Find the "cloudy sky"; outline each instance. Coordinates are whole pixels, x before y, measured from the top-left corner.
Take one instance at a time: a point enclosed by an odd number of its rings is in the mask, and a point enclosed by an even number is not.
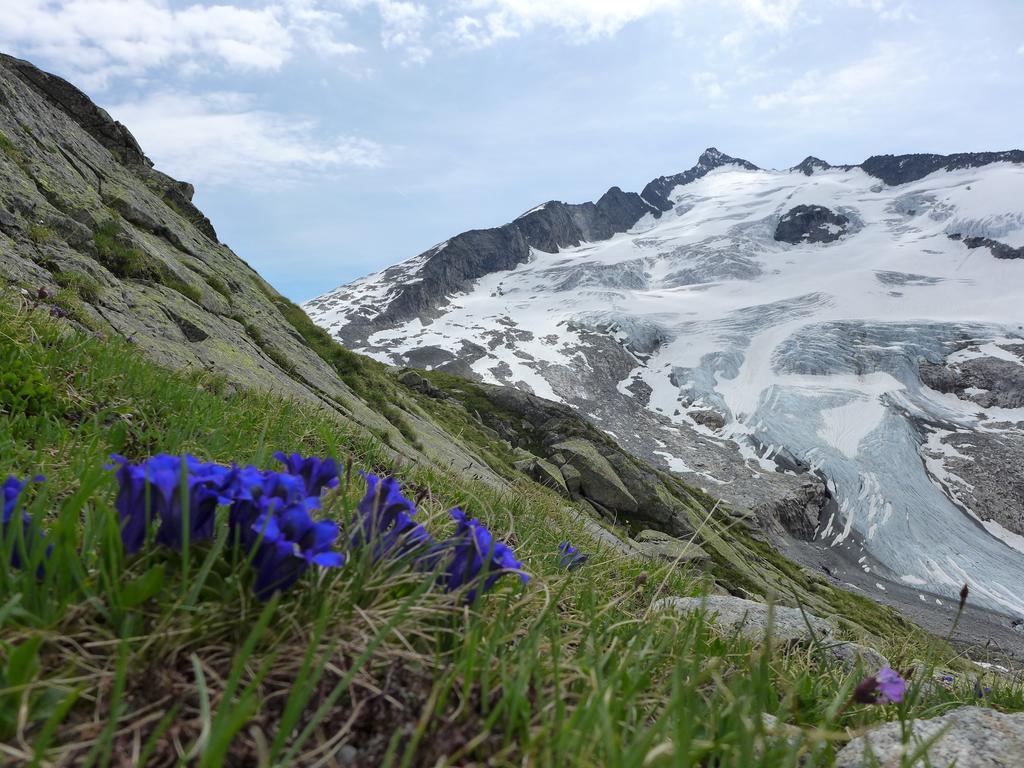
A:
[[[464,229],[500,225],[545,199],[593,200],[612,184],[636,191],[653,177],[686,169],[708,145],[767,167],[789,167],[811,153],[834,163],[861,161],[870,154],[1007,149],[1024,144],[1024,2],[1013,0],[268,0],[0,0],[0,48],[70,79],[130,128],[160,169],[197,185],[196,201],[212,219],[222,239],[292,299],[302,300],[412,255]]]

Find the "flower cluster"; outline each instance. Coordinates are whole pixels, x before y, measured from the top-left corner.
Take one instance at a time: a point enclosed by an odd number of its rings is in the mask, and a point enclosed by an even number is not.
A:
[[[18,508],[21,494],[27,484],[13,476],[9,476],[2,485],[3,503],[2,533],[5,541],[8,536]],[[23,511],[19,519],[22,529],[22,537],[25,551],[31,558],[31,549],[33,545],[32,526],[32,518]],[[16,542],[11,551],[11,565],[15,568],[22,568],[22,553]],[[33,482],[43,482],[45,478],[41,476],[33,477]],[[47,556],[52,549],[52,545],[46,551]],[[43,538],[40,533],[39,538]]]
[[[121,521],[122,538],[127,553],[136,553],[143,545],[150,530],[156,525],[155,542],[179,551],[187,540],[192,544],[213,538],[217,506],[227,506],[231,541],[251,557],[257,573],[254,591],[262,600],[293,585],[309,566],[340,567],[345,562],[342,554],[331,549],[339,535],[338,525],[330,521],[315,521],[310,514],[319,508],[321,490],[338,485],[336,462],[279,453],[274,456],[286,466],[286,471],[260,470],[254,467],[230,467],[202,462],[190,456],[181,457],[159,454],[137,465],[113,455],[119,486],[116,504]]]
[[[561,567],[570,571],[575,570],[581,566],[589,559],[590,555],[585,553],[580,553],[578,549],[572,546],[569,541],[563,541],[558,548],[560,553],[559,562]]]
[[[398,482],[393,478],[381,478],[366,472],[367,493],[359,504],[357,518],[351,538],[353,548],[366,546],[371,549],[373,560],[406,556],[414,557],[420,568],[436,570],[438,579],[447,592],[454,592],[483,578],[483,591],[489,590],[500,577],[509,573],[517,573],[524,583],[530,579],[523,571],[523,564],[516,559],[508,546],[494,538],[487,528],[478,520],[469,518],[458,507],[448,512],[457,524],[454,535],[438,542],[413,518],[416,514],[415,504],[402,495]],[[473,602],[478,591],[477,585],[466,591],[466,602]]]
[[[448,592],[454,591],[483,577],[483,590],[488,591],[500,577],[507,573],[518,573],[522,582],[526,583],[530,578],[523,570],[523,565],[514,556],[511,549],[503,543],[495,540],[489,531],[475,518],[469,519],[462,510],[455,508],[449,513],[456,522],[457,526],[453,537],[443,544],[449,551],[439,578]],[[467,602],[472,602],[478,592],[474,586],[466,595]]]
[[[118,484],[116,505],[124,550],[133,555],[151,542],[177,551],[214,538],[218,507],[226,507],[229,543],[242,552],[256,570],[254,589],[257,597],[264,600],[294,584],[310,567],[340,568],[347,558],[334,546],[345,541],[351,550],[368,549],[373,562],[408,557],[415,568],[431,572],[447,593],[466,588],[466,600],[472,602],[481,587],[486,591],[504,574],[517,573],[524,583],[529,579],[509,547],[497,540],[479,520],[469,518],[458,508],[449,511],[457,526],[453,536],[437,541],[415,520],[416,506],[402,495],[398,480],[363,474],[368,489],[344,535],[335,521],[314,519],[323,491],[338,486],[338,468],[334,460],[275,453],[285,469],[277,471],[204,462],[193,457],[159,454],[136,464],[117,454],[111,457]],[[4,510],[3,525],[4,539],[14,518],[24,483],[11,476],[3,485]],[[32,519],[22,513],[26,542]],[[13,564],[20,568],[19,550],[14,550]]]
[[[863,680],[854,691],[852,699],[860,703],[871,704],[899,703],[903,699],[906,689],[906,682],[898,672],[886,666],[880,669],[878,673]]]

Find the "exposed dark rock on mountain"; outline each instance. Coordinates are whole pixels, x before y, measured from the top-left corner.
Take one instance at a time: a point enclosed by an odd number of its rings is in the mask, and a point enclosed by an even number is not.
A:
[[[962,237],[962,235],[956,233],[949,235],[950,239],[957,240],[961,240],[968,249],[973,249],[981,247],[988,248],[994,257],[1000,259],[1024,259],[1024,246],[1015,248],[991,238],[975,236],[969,237]]]
[[[805,175],[812,176],[815,170],[826,170],[833,167],[825,161],[813,156],[809,156],[791,170],[799,171]]]
[[[758,167],[748,161],[727,155],[712,147],[705,150],[699,158],[697,164],[688,170],[681,173],[669,176],[662,176],[649,182],[640,195],[644,200],[660,212],[671,210],[672,204],[668,196],[677,185],[684,185],[702,177],[714,169],[727,165],[735,165],[750,170],[758,170]]]
[[[927,154],[879,155],[870,157],[859,166],[867,173],[881,180],[886,184],[892,186],[918,180],[938,170],[952,170],[982,166],[997,162],[1024,163],[1024,150],[1010,150],[998,152],[961,153],[950,155]]]
[[[807,243],[826,243],[835,241],[848,231],[849,218],[820,205],[805,205],[801,204],[791,209],[780,218],[774,234],[774,240],[792,244]]]
[[[994,357],[983,356],[954,363],[939,364],[923,362],[920,367],[922,381],[931,388],[941,392],[953,394],[963,399],[970,400],[984,407],[1017,408],[1024,407],[1024,358],[1020,363]]]

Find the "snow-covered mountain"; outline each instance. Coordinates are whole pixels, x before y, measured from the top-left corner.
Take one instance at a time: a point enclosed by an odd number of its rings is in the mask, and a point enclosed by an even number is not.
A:
[[[389,363],[441,368],[483,380],[514,385],[575,407],[629,448],[734,504],[756,509],[766,496],[786,500],[776,512],[790,531],[828,546],[853,549],[863,568],[932,597],[955,594],[966,580],[976,600],[1004,612],[1024,615],[1024,152],[880,156],[856,166],[833,167],[814,157],[784,171],[764,170],[709,148],[691,170],[652,181],[639,195],[613,188],[595,203],[540,205],[501,228],[463,233],[408,261],[329,292],[304,305],[312,318],[346,344]]]

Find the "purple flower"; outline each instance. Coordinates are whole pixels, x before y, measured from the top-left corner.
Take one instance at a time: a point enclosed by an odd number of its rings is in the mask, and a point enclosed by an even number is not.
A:
[[[338,525],[330,521],[313,521],[308,511],[315,507],[310,499],[294,504],[286,505],[278,499],[268,497],[263,502],[275,511],[264,512],[251,527],[259,542],[253,561],[257,574],[254,591],[259,599],[266,600],[276,591],[286,590],[312,565],[335,568],[344,565],[343,554],[330,550],[339,535]]]
[[[371,473],[362,473],[367,483],[367,491],[357,508],[357,525],[351,537],[352,547],[371,546],[375,562],[387,556],[400,557],[413,551],[432,547],[435,541],[424,528],[412,519],[416,512],[414,504],[402,495],[398,482],[392,477],[382,479]]]
[[[516,559],[511,549],[501,542],[495,540],[490,532],[475,518],[469,519],[462,510],[455,508],[449,511],[457,525],[454,536],[440,545],[450,551],[449,558],[439,578],[443,582],[446,592],[452,592],[477,581],[481,577],[485,578],[482,585],[484,591],[489,590],[500,577],[511,572],[519,572],[519,577],[524,584],[530,577],[522,572],[523,564]],[[467,594],[467,602],[473,602],[478,588],[474,586]]]
[[[896,703],[902,701],[906,688],[906,683],[899,673],[886,665],[875,675],[867,678],[858,685],[853,694],[853,699],[861,703],[877,704]]]
[[[273,457],[287,466],[288,474],[301,477],[305,484],[307,497],[319,497],[324,488],[334,488],[339,484],[337,464],[333,458],[322,459],[315,457],[304,457],[297,453],[287,455],[282,452],[276,452]]]
[[[229,500],[221,493],[230,482],[233,470],[214,464],[203,463],[191,456],[181,457],[159,453],[141,464],[133,464],[123,457],[115,455],[110,458],[118,465],[117,477],[120,486],[116,504],[122,525],[122,539],[127,553],[133,554],[141,548],[150,524],[159,520],[156,541],[178,551],[183,547],[186,509],[188,518],[188,538],[191,543],[212,538],[215,513],[218,505]],[[187,498],[182,498],[183,477]]]
[[[11,529],[11,524],[14,520],[19,504],[20,496],[27,484],[14,476],[9,476],[2,485],[3,501],[2,538],[6,539]],[[33,542],[36,540],[32,531],[32,517],[23,511],[21,515],[22,536],[25,554],[31,558]],[[11,565],[15,568],[22,568],[21,549],[18,543],[14,541],[11,552]],[[31,480],[37,483],[42,482],[46,479],[40,475]],[[45,550],[45,556],[49,556],[52,551],[52,544]],[[37,534],[40,541],[44,538],[41,532]],[[42,565],[38,574],[42,579]]]
[[[567,541],[563,541],[558,548],[560,553],[560,566],[567,570],[574,570],[580,567],[589,559],[590,555],[581,553]]]

